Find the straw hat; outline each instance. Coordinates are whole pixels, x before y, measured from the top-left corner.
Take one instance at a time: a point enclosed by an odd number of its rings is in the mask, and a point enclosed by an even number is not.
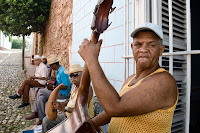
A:
[[[70,67],[69,71],[67,70],[64,71],[65,74],[70,74],[76,72],[83,71],[83,66],[82,68],[80,64],[75,64],[71,66]]]
[[[33,59],[32,60],[42,59],[42,57],[38,55],[34,55]]]
[[[53,64],[60,61],[59,60],[55,55],[49,55],[47,58],[47,65],[49,65]]]

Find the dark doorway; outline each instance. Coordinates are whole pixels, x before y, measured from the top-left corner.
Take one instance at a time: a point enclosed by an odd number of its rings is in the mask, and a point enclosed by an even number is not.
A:
[[[192,77],[191,82],[192,86],[191,87],[191,93],[190,110],[190,133],[195,133],[200,132],[200,107],[199,109],[200,103],[200,54],[196,55],[192,55],[192,62],[191,79]],[[192,50],[200,50],[200,43],[199,45],[200,36],[199,31],[200,33],[200,28],[199,23],[200,25],[200,19],[198,18],[199,8],[198,1],[191,0],[191,36]]]

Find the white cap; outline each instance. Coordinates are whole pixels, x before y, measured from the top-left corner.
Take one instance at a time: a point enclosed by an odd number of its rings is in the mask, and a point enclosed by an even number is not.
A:
[[[34,58],[31,60],[41,59],[41,56],[37,55],[34,55]]]
[[[134,37],[136,33],[142,30],[147,29],[151,30],[159,36],[161,40],[162,39],[163,41],[163,32],[161,27],[155,24],[148,22],[138,27],[131,33],[131,37]]]
[[[42,54],[42,59],[47,57],[43,55]]]

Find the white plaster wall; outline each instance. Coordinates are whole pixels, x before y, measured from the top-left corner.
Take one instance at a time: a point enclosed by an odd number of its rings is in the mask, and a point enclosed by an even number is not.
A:
[[[101,39],[103,39],[103,42],[99,58],[100,63],[105,74],[108,79],[118,92],[119,92],[124,81],[124,59],[122,58],[124,55],[124,1],[120,0],[114,0],[113,5],[113,7],[116,7],[115,11],[111,14],[109,16],[109,22],[112,22],[111,26],[102,34],[100,36]],[[97,4],[98,0],[74,0],[73,3],[73,27],[72,48],[72,64],[76,64],[78,63],[84,66],[84,61],[83,61],[78,53],[79,46],[84,38],[86,38],[90,39],[91,34],[92,32],[91,27],[90,29],[93,16],[93,12],[96,4]],[[129,5],[130,11],[130,17],[131,15],[131,1]],[[130,33],[131,31],[131,24],[132,18],[130,18]]]
[[[1,41],[0,46],[6,48],[7,49],[11,49],[11,42],[9,42],[9,37],[7,36],[6,38],[5,35],[3,35],[2,31],[0,31],[1,33],[1,40],[0,38]]]

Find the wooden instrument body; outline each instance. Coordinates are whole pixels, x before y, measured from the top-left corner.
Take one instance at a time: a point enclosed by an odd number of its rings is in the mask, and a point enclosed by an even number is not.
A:
[[[47,109],[46,107],[47,111],[47,115],[50,121],[51,120],[55,120],[57,117],[57,110],[53,108],[53,104],[52,101],[56,101],[57,99],[58,93],[60,89],[64,86],[64,84],[60,84],[62,85],[57,86],[52,92],[47,102]]]

